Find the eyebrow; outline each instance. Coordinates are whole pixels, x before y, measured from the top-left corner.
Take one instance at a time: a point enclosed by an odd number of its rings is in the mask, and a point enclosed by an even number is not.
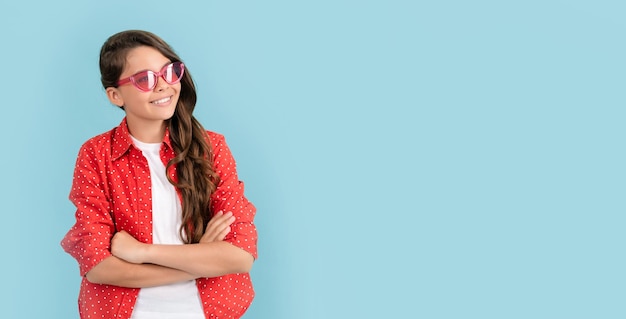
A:
[[[144,69],[132,73],[130,76],[132,76],[146,71],[150,71],[155,72],[155,71],[148,69]],[[160,68],[157,72],[161,70],[164,67],[168,65],[173,63],[172,61],[168,61],[160,67]]]

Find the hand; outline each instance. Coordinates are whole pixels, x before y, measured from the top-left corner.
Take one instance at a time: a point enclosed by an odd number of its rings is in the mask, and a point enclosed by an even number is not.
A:
[[[111,241],[111,251],[114,256],[124,260],[128,262],[139,264],[144,262],[143,257],[148,246],[148,244],[142,243],[137,240],[126,231],[123,230],[116,233],[113,237]]]
[[[216,241],[222,241],[225,237],[231,230],[230,225],[234,222],[235,218],[232,214],[232,212],[228,212],[224,214],[222,211],[218,211],[210,220],[200,241],[200,243],[206,243]]]

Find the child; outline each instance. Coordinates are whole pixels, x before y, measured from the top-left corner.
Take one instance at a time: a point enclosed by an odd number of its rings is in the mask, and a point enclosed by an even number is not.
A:
[[[245,197],[243,184],[238,178],[234,159],[222,135],[205,130],[192,114],[196,103],[195,85],[188,70],[170,46],[157,36],[147,31],[131,30],[114,34],[102,46],[100,54],[101,81],[110,102],[124,110],[125,116],[120,125],[105,133],[89,139],[79,150],[69,199],[76,205],[75,223],[61,242],[63,249],[77,260],[82,278],[78,302],[80,318],[186,318],[240,318],[252,302],[254,294],[249,272],[257,255],[257,232],[254,224],[255,208]]]

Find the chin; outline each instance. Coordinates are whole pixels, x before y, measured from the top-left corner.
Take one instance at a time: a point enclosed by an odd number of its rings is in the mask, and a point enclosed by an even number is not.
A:
[[[164,120],[168,120],[172,118],[173,117],[175,113],[175,109],[171,111],[164,114],[163,113],[163,118]]]

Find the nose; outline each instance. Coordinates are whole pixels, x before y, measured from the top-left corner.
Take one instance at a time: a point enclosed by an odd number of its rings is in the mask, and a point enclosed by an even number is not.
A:
[[[155,92],[161,92],[165,90],[169,85],[164,79],[162,76],[158,76],[156,85],[154,89]]]

